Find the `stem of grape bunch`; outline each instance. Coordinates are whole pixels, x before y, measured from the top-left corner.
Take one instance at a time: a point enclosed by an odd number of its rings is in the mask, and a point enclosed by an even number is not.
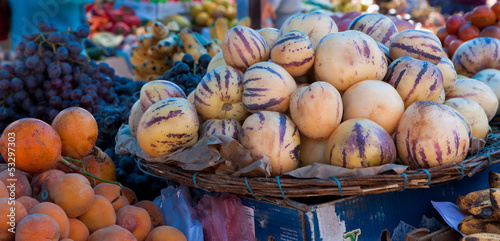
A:
[[[96,176],[89,172],[84,166],[84,165],[88,165],[88,164],[81,160],[76,159],[69,157],[61,157],[61,159],[59,161],[64,164],[71,168],[73,170],[77,171],[82,174],[103,182],[114,184],[121,186],[122,186],[121,183],[113,181],[103,179]],[[80,167],[70,162],[74,162],[82,164],[82,167]]]

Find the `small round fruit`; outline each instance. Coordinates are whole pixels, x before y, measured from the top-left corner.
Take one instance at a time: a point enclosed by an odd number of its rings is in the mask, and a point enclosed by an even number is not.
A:
[[[61,152],[62,156],[66,156],[77,159],[81,159],[90,153],[97,139],[98,133],[98,126],[96,121],[92,114],[83,108],[77,107],[69,107],[69,108],[62,110],[55,118],[52,122],[52,126],[59,136],[61,138],[62,148]]]
[[[342,122],[328,139],[325,154],[328,161],[333,165],[352,169],[384,165],[385,164],[394,163],[396,159],[396,149],[393,141],[391,137],[381,126],[370,120],[363,118],[355,118]]]
[[[7,162],[11,163],[15,162],[16,169],[31,173],[37,173],[45,171],[51,168],[61,157],[61,139],[55,130],[48,124],[38,119],[30,118],[22,118],[8,125],[3,132],[0,138],[0,151],[2,156]],[[10,151],[7,149],[12,146],[8,144],[13,142],[15,139],[15,159],[12,158],[12,154],[9,156]]]
[[[67,216],[63,209],[57,205],[53,203],[47,202],[43,202],[36,205],[30,210],[28,214],[30,215],[35,214],[45,214],[53,218],[58,223],[60,235],[61,238],[65,238],[68,237],[69,233],[69,221]]]
[[[45,214],[31,214],[22,219],[18,224],[16,228],[16,235],[15,240],[18,241],[44,240],[45,241],[58,241],[60,238],[60,230],[57,221],[51,217]]]
[[[159,226],[151,231],[148,235],[146,239],[146,241],[187,241],[187,239],[183,233],[178,229],[174,227],[168,226]]]
[[[496,21],[496,15],[494,11],[487,6],[486,5],[482,5],[474,8],[471,13],[471,17],[470,19],[471,23],[481,29],[494,24]]]
[[[461,26],[458,32],[458,38],[463,41],[466,41],[479,37],[481,32],[480,31],[476,26],[472,25],[467,23]]]
[[[90,207],[94,199],[94,192],[88,180],[83,175],[75,173],[69,173],[71,174],[66,174],[59,177],[55,180],[50,189],[50,196],[55,204],[59,205],[66,213],[69,218],[77,217],[86,212]]]
[[[500,39],[500,27],[493,25],[491,26],[489,26],[483,29],[480,34],[480,37],[490,37],[498,39]]]
[[[458,15],[454,15],[450,17],[446,23],[446,29],[449,35],[455,35],[457,34],[459,29],[462,25],[466,23],[462,16]]]

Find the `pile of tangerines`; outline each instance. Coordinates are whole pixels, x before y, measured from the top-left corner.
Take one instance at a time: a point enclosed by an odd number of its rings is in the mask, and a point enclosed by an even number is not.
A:
[[[453,15],[447,19],[445,26],[438,30],[436,34],[441,41],[449,57],[451,59],[457,48],[465,42],[472,39],[480,37],[491,37],[500,39],[500,1],[491,6],[491,8],[485,5],[478,6],[471,11],[462,15],[460,14]]]

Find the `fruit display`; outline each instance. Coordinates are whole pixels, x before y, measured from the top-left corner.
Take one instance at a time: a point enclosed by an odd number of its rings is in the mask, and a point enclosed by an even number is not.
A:
[[[188,72],[199,73],[203,70],[194,64],[199,62],[200,57],[204,54],[208,54],[211,58],[221,51],[220,41],[208,41],[199,34],[187,28],[180,29],[177,23],[172,21],[165,25],[160,22],[154,22],[150,28],[150,31],[139,37],[138,45],[133,47],[130,59],[132,64],[134,65],[133,70],[136,80],[141,80],[152,81],[166,74],[166,71],[174,67],[176,61],[182,62],[183,56],[188,53],[194,60],[186,59],[188,69],[182,69],[182,73],[187,74]],[[177,71],[171,71],[172,76],[177,76]]]
[[[189,10],[189,14],[193,20],[196,25],[202,27],[210,27],[216,21],[220,18],[223,18],[227,28],[228,27],[231,28],[237,25],[238,21],[236,17],[236,5],[232,4],[227,0],[213,0],[211,1],[204,1],[200,4],[195,4],[191,6]],[[248,19],[245,21],[249,21],[249,17]]]
[[[500,193],[500,174],[492,171],[489,174],[489,188],[487,189],[479,190],[471,192],[463,196],[459,196],[456,201],[459,208],[466,216],[458,225],[458,230],[465,235],[464,240],[474,240],[473,237],[477,237],[477,240],[497,240],[495,239],[485,239],[489,236],[494,237],[500,234],[500,220],[498,215],[499,211]]]
[[[463,15],[456,14],[449,17],[446,22],[446,25],[438,30],[436,34],[439,38],[445,50],[451,58],[459,47],[466,41],[482,37],[488,37],[500,39],[500,3],[496,2],[491,8],[485,5],[478,6],[471,11],[466,13]]]
[[[472,137],[487,140],[488,122],[498,109],[498,98],[483,76],[483,82],[470,78],[484,68],[491,68],[498,60],[492,61],[496,40],[489,38],[480,38],[466,43],[469,48],[463,50],[468,59],[459,60],[458,53],[451,59],[445,57],[440,39],[428,31],[412,29],[400,32],[394,21],[381,14],[362,15],[354,18],[346,31],[339,31],[334,20],[324,13],[311,12],[290,17],[279,30],[271,28],[256,30],[237,25],[228,31],[222,43],[222,52],[212,58],[208,72],[188,97],[163,97],[153,110],[136,107],[129,125],[143,150],[156,157],[162,156],[184,147],[193,146],[196,141],[209,133],[232,135],[238,130],[239,135],[234,137],[249,151],[254,159],[269,157],[272,163],[271,175],[276,176],[314,162],[325,163],[348,168],[364,168],[400,161],[411,168],[429,168],[462,161],[468,156]],[[169,125],[162,134],[148,129],[155,123]],[[475,48],[488,50],[474,52],[474,57],[484,58],[484,63],[471,62],[469,52]],[[140,98],[138,106],[145,106],[149,100]],[[200,119],[192,118],[193,106]],[[457,72],[468,76],[457,80]],[[179,125],[188,121],[184,118],[191,119],[190,124]],[[157,148],[167,142],[169,147]],[[219,123],[227,123],[227,129]]]
[[[134,9],[126,5],[122,5],[119,9],[115,9],[113,4],[109,2],[99,4],[95,3],[90,5],[86,10],[88,13],[88,22],[90,26],[90,36],[100,32],[110,32],[115,34],[120,35],[126,36],[134,32],[134,29],[141,26],[141,19],[135,15]]]

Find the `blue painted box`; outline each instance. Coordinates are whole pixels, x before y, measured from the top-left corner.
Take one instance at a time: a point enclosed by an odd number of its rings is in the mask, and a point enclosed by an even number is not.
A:
[[[361,195],[343,198],[339,197],[333,197],[311,198],[291,201],[277,200],[259,200],[242,197],[243,203],[248,209],[249,217],[253,216],[255,232],[257,240],[262,241],[280,240],[287,241],[374,241],[379,240],[383,231],[387,230],[392,233],[401,221],[418,228],[423,216],[434,217],[444,223],[437,212],[432,206],[430,201],[446,201],[455,202],[457,197],[473,191],[488,188],[488,171],[500,172],[500,165],[494,165],[476,174],[472,177],[465,177],[460,180],[455,180],[444,184],[433,186],[427,189],[416,189],[377,194]]]

